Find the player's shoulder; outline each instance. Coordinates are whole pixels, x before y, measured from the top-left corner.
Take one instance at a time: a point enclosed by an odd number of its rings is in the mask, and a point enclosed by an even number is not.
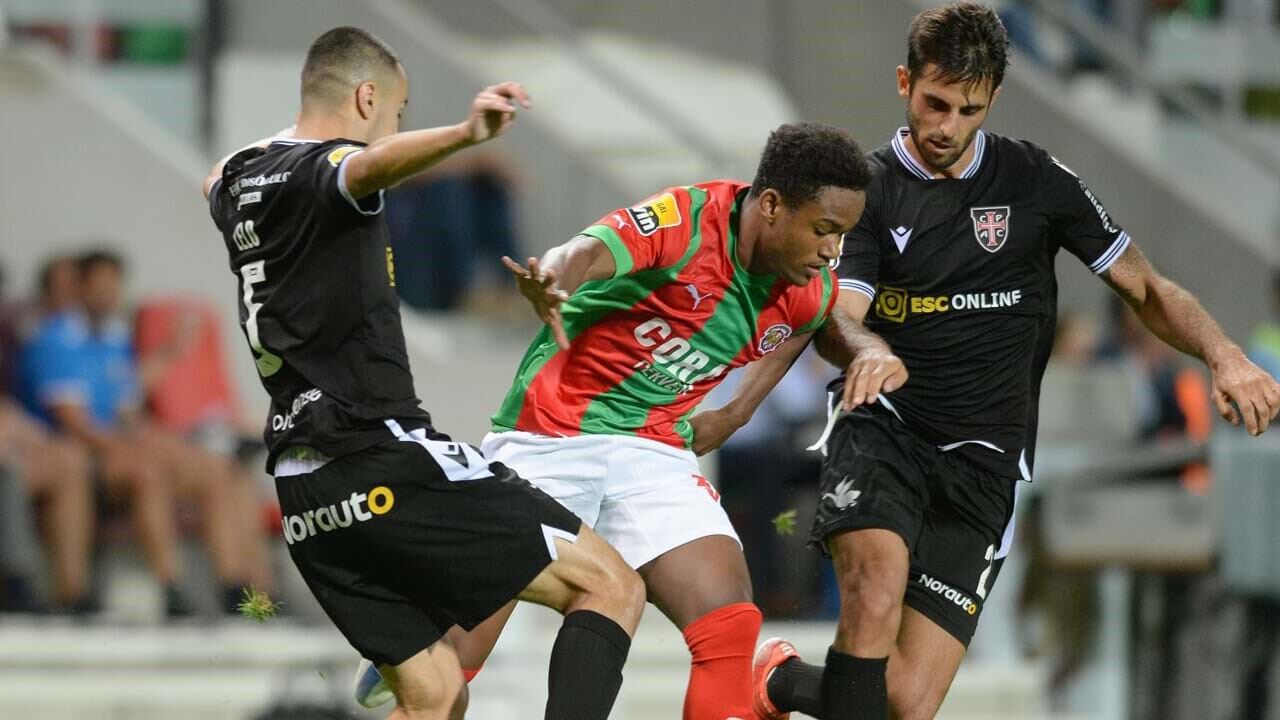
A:
[[[716,180],[665,188],[627,210],[635,224],[637,231],[644,235],[651,235],[659,230],[682,231],[686,234],[692,234],[696,225],[700,225],[705,221],[707,212],[729,214],[737,192],[747,187],[744,183],[727,180]]]
[[[984,140],[991,153],[999,159],[1001,165],[1010,166],[1020,166],[1032,169],[1041,169],[1053,161],[1051,154],[1044,148],[1035,142],[1021,138],[1013,137],[983,130]]]

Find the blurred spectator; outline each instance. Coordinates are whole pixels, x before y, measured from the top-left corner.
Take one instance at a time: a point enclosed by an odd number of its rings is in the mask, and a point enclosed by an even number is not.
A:
[[[31,586],[40,569],[31,562],[34,554],[21,543],[29,543],[32,535],[29,518],[35,504],[39,509],[38,517],[45,536],[51,573],[54,607],[61,611],[82,614],[96,609],[90,587],[90,554],[94,528],[92,487],[88,454],[78,443],[51,436],[14,404],[0,397],[0,466],[10,469],[10,480],[22,494],[20,503],[10,499],[4,503],[0,523],[11,526],[3,540],[10,544],[6,554],[4,608],[12,610],[31,610],[37,607]]]
[[[172,617],[190,614],[194,608],[178,588],[179,564],[177,555],[176,498],[193,498],[200,506],[204,536],[217,577],[223,585],[223,608],[231,612],[252,566],[261,564],[258,525],[242,522],[243,515],[251,513],[251,493],[226,460],[189,445],[145,422],[139,414],[140,379],[126,324],[118,315],[122,299],[123,261],[110,252],[90,252],[77,261],[81,309],[60,309],[57,283],[45,281],[42,305],[49,311],[22,352],[23,398],[33,413],[93,450],[107,494],[130,501],[138,537],[150,568],[164,587],[167,614]]]
[[[486,153],[454,158],[388,193],[386,214],[396,263],[395,283],[401,299],[417,309],[449,311],[467,305],[486,312],[506,313],[513,307],[509,274],[498,261],[504,255],[520,258],[514,215],[514,195],[517,182],[514,170],[496,154]],[[486,276],[486,282],[477,282],[477,275]]]
[[[1280,378],[1280,268],[1273,274],[1270,317],[1255,329],[1248,344],[1248,354],[1250,359],[1273,376]]]
[[[807,350],[760,405],[749,422],[728,439],[717,453],[718,482],[723,504],[741,538],[758,605],[771,617],[795,617],[814,613],[823,606],[819,558],[803,551],[803,542],[810,518],[797,518],[795,536],[780,536],[773,519],[791,508],[812,508],[815,503],[794,497],[799,492],[813,492],[822,457],[803,448],[821,433],[826,399],[825,383],[830,374],[829,367],[812,352]],[[731,400],[744,374],[734,373],[712,391],[707,401],[707,407],[723,406]],[[799,540],[789,544],[788,538]]]
[[[15,303],[5,302],[3,279],[0,275],[0,394],[0,528],[0,610],[27,611],[38,608],[34,587],[40,568],[33,512],[38,506],[41,525],[45,531],[52,578],[54,606],[59,610],[80,613],[92,610],[89,576],[89,557],[93,530],[92,495],[87,455],[79,445],[50,437],[9,398],[13,389],[17,327],[20,316]]]

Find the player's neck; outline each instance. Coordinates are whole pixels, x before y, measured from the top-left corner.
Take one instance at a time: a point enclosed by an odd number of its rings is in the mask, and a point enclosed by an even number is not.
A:
[[[915,140],[913,134],[908,134],[904,143],[911,156],[936,179],[953,179],[960,176],[970,165],[976,152],[977,143],[971,142],[959,158],[947,168],[940,170],[934,167],[927,162],[915,144]]]
[[[363,142],[367,142],[367,128],[360,127],[341,116],[334,114],[313,114],[305,112],[299,116],[294,136],[301,139],[325,141],[340,138]]]
[[[757,256],[757,248],[760,235],[760,219],[758,209],[758,198],[748,197],[743,200],[738,217],[737,240],[735,252],[738,265],[752,274],[766,274],[751,265]]]

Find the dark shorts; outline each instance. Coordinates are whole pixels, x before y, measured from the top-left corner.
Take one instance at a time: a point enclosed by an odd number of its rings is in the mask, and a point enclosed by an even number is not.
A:
[[[1001,547],[1013,514],[1016,480],[986,472],[959,456],[947,453],[917,437],[898,419],[882,409],[862,407],[841,417],[833,428],[820,478],[820,499],[809,541],[826,552],[828,539],[841,532],[862,529],[887,529],[903,537],[912,558],[904,602],[968,646],[986,598],[998,575],[1006,548]]]
[[[391,440],[334,460],[314,472],[275,479],[291,557],[322,607],[350,643],[365,657],[377,663],[399,664],[433,644],[454,624],[470,630],[520,593],[553,560],[554,536],[577,536],[581,523],[578,518],[500,463],[489,464],[475,449],[455,442]]]

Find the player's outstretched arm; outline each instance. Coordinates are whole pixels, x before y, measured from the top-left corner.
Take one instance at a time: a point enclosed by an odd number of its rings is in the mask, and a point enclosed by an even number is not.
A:
[[[881,393],[889,393],[901,387],[908,379],[907,369],[885,341],[866,327],[863,322],[872,300],[860,292],[841,292],[827,322],[818,333],[816,347],[820,356],[838,367],[846,367],[846,380],[841,404],[845,410],[851,410],[859,405],[874,403]]]
[[[519,291],[533,306],[540,319],[551,328],[558,345],[563,349],[568,349],[569,343],[560,318],[559,307],[585,282],[613,277],[616,270],[615,260],[603,242],[593,237],[581,235],[548,251],[541,259],[529,258],[527,268],[508,257],[502,257],[503,264],[514,274]]]
[[[518,107],[531,108],[529,96],[521,85],[513,81],[485,88],[474,98],[467,118],[456,125],[397,133],[374,141],[362,152],[351,157],[346,164],[345,177],[348,191],[357,200],[397,184],[427,169],[458,150],[493,139],[506,131],[512,125]]]
[[[746,366],[742,380],[729,403],[720,408],[699,412],[689,420],[693,429],[692,450],[700,456],[719,448],[735,432],[747,423],[762,402],[799,358],[813,337],[813,332],[791,336],[774,351]]]
[[[1256,436],[1264,432],[1280,410],[1280,383],[1249,361],[1242,349],[1228,338],[1220,327],[1192,294],[1156,271],[1134,243],[1121,256],[1104,274],[1104,279],[1134,310],[1147,328],[1169,345],[1203,361],[1211,371],[1213,399],[1221,415],[1235,426],[1243,421],[1249,433]]]

